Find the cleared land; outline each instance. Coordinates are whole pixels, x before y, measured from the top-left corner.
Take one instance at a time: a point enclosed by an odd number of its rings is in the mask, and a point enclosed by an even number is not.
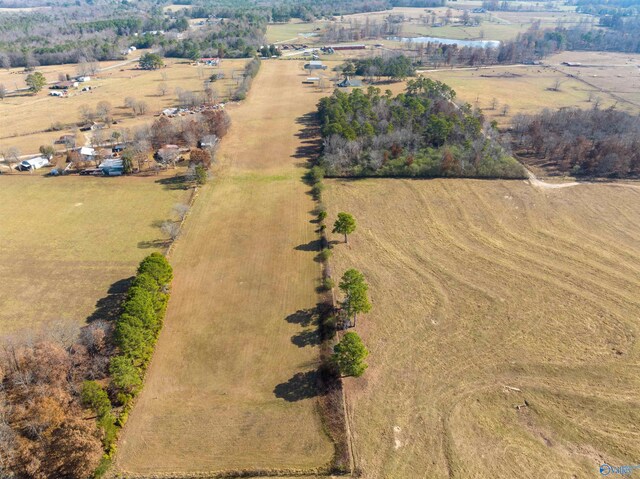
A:
[[[211,87],[217,92],[217,98],[226,98],[236,85],[236,78],[242,71],[247,60],[224,60],[220,67],[192,66],[188,60],[164,59],[168,67],[154,71],[137,70],[137,63],[109,62],[100,65],[103,69],[87,85],[92,87],[91,91],[72,90],[67,98],[50,97],[48,87],[34,96],[25,92],[9,96],[0,102],[0,151],[10,147],[18,147],[23,154],[36,153],[40,145],[52,143],[63,134],[72,132],[75,124],[81,120],[80,107],[87,104],[93,111],[99,102],[106,101],[113,106],[113,118],[120,123],[104,133],[108,137],[113,130],[121,130],[151,122],[154,115],[165,108],[178,106],[176,89],[198,92],[204,91],[204,81],[215,73],[225,73],[225,79],[214,82]],[[25,87],[24,80],[26,76],[18,69],[0,72],[0,83],[11,89]],[[50,82],[57,81],[58,73],[76,74],[77,65],[61,65],[38,68]],[[127,97],[146,102],[148,106],[147,113],[136,117],[124,104]],[[59,122],[66,127],[60,131],[45,131]],[[168,89],[164,96],[159,93],[158,86],[166,82]],[[85,143],[80,139],[79,144]]]
[[[567,75],[571,75],[580,81],[587,87],[593,88],[595,96],[605,97],[611,95],[617,102],[617,108],[629,109],[631,110],[640,108],[640,54],[601,52],[564,52],[548,58],[547,63]],[[581,63],[580,67],[562,66],[562,62]]]
[[[175,275],[166,321],[142,393],[122,435],[116,464],[118,470],[141,474],[269,468],[308,468],[326,465],[332,457],[333,447],[324,433],[316,409],[314,371],[318,362],[317,336],[305,310],[315,307],[320,268],[314,261],[317,238],[310,220],[314,204],[301,180],[305,141],[304,125],[294,120],[313,110],[320,94],[300,84],[305,75],[296,62],[264,62],[247,101],[229,110],[234,126],[222,142],[220,171],[215,182],[203,188],[172,258]]]
[[[599,98],[601,109],[617,104],[618,108],[637,112],[635,107],[626,103],[618,102],[614,95],[605,89],[598,89],[555,69],[542,66],[513,66],[472,69],[467,68],[432,71],[425,71],[424,75],[446,83],[456,91],[458,100],[482,108],[487,117],[503,125],[508,123],[515,114],[536,112],[545,108],[557,108],[575,106],[582,108],[592,108],[594,104],[589,101],[590,96]],[[496,109],[492,110],[492,101],[495,97],[498,103]],[[504,104],[509,106],[507,114],[503,114]],[[559,84],[559,91],[553,91],[557,81]]]
[[[521,181],[430,180],[367,180],[363,181],[329,181],[324,196],[331,219],[339,211],[352,212],[360,223],[348,246],[336,244],[332,261],[336,277],[351,266],[361,270],[369,280],[373,311],[359,321],[358,330],[370,350],[369,367],[363,378],[346,382],[358,466],[367,478],[452,477],[532,478],[549,477],[599,477],[599,464],[635,464],[640,453],[638,347],[640,304],[640,188],[633,186],[584,185],[542,190]]]
[[[80,325],[96,310],[96,303],[114,293],[122,293],[121,281],[133,275],[137,264],[144,256],[163,247],[165,242],[157,224],[174,217],[172,209],[176,203],[186,201],[187,193],[183,190],[169,190],[157,183],[158,177],[140,178],[109,178],[74,177],[46,178],[40,175],[15,175],[0,176],[0,276],[2,280],[0,299],[0,335],[38,330],[55,324]],[[102,300],[98,309],[99,313],[110,304]]]

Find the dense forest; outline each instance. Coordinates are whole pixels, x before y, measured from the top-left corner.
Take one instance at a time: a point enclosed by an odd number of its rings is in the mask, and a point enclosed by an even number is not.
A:
[[[438,176],[518,178],[524,176],[524,169],[494,139],[480,112],[472,110],[469,105],[457,106],[453,101],[456,93],[446,84],[423,77],[408,82],[406,91],[394,97],[389,90],[382,94],[379,88],[369,87],[367,92],[357,89],[348,94],[338,91],[320,101],[318,108],[324,147],[320,163],[329,176],[387,176],[432,177]]]
[[[546,110],[536,115],[519,115],[514,120],[514,145],[522,154],[533,155],[545,161],[548,166],[560,172],[581,176],[610,177],[640,177],[640,117],[612,109],[602,110],[598,109],[584,110],[571,108],[554,111]]]

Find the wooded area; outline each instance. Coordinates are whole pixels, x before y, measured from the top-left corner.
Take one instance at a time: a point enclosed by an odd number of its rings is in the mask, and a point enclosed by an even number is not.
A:
[[[524,154],[533,154],[560,172],[581,176],[614,177],[636,177],[640,175],[640,117],[612,109],[602,110],[598,109],[584,110],[572,108],[555,111],[546,110],[536,115],[519,115],[514,118],[514,146]]]
[[[405,176],[428,177],[441,176],[522,178],[525,170],[492,137],[492,127],[485,122],[481,112],[472,110],[470,105],[457,106],[453,101],[456,92],[443,83],[422,77],[408,82],[406,92],[393,97],[389,90],[382,94],[379,88],[369,87],[366,92],[355,90],[349,94],[337,91],[330,97],[323,98],[318,106],[324,145],[323,155],[320,163],[329,176]]]

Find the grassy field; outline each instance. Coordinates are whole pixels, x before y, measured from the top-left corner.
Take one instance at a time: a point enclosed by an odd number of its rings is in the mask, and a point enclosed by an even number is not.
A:
[[[501,66],[491,68],[426,71],[424,75],[449,84],[457,93],[457,99],[481,107],[488,118],[497,120],[499,124],[506,125],[516,113],[531,113],[546,108],[556,108],[574,106],[591,109],[594,105],[588,101],[590,95],[599,97],[601,109],[617,104],[617,99],[607,91],[596,88],[553,68],[541,66]],[[619,108],[634,111],[638,111],[633,105],[618,103]],[[561,81],[559,91],[551,90],[557,80]],[[499,102],[495,110],[491,110],[493,97]],[[510,106],[507,115],[503,115],[504,104]]]
[[[133,275],[138,262],[150,252],[161,250],[163,237],[157,223],[173,218],[172,208],[176,203],[186,201],[188,195],[182,190],[168,190],[156,181],[159,177],[139,178],[108,178],[74,177],[48,178],[38,175],[15,174],[0,176],[0,233],[3,245],[0,251],[0,276],[2,280],[2,293],[0,297],[0,334],[34,331],[58,322],[80,326],[95,310],[97,301],[107,296],[112,285]]]
[[[269,43],[276,43],[288,40],[292,40],[293,43],[313,42],[317,39],[313,37],[307,38],[302,35],[316,32],[314,33],[319,33],[317,29],[322,29],[326,23],[325,21],[307,22],[303,22],[298,20],[294,20],[287,23],[268,24],[267,29],[266,38]]]
[[[638,68],[640,64],[640,55],[636,54],[603,52],[564,52],[548,59],[547,63],[567,75],[572,75],[585,85],[592,88],[598,96],[609,94],[618,102],[617,108],[636,110],[640,107],[640,74]],[[581,67],[571,67],[561,64],[566,61],[581,63]]]
[[[68,98],[51,97],[47,88],[35,95],[24,93],[8,97],[0,103],[0,151],[10,147],[18,147],[23,154],[36,153],[40,145],[51,143],[65,133],[71,132],[74,124],[81,119],[79,108],[85,104],[93,109],[101,101],[107,101],[112,105],[114,119],[121,123],[111,128],[121,130],[152,121],[153,115],[168,107],[177,106],[176,88],[199,92],[204,90],[204,80],[214,73],[224,72],[227,78],[212,84],[219,97],[224,98],[237,83],[232,76],[241,72],[247,60],[224,60],[219,67],[192,66],[187,60],[165,59],[168,67],[155,71],[137,70],[137,63],[108,62],[100,66],[104,69],[88,84],[94,89],[89,92],[73,91]],[[23,88],[25,76],[19,69],[0,72],[0,84],[4,84],[8,89]],[[39,69],[50,82],[56,81],[59,73],[76,74],[76,65],[47,66]],[[134,117],[130,109],[123,105],[128,96],[147,103],[149,109],[145,115]],[[57,121],[68,127],[62,131],[45,132]],[[166,74],[167,94],[161,97],[157,87],[165,81],[162,76]]]
[[[426,180],[367,180],[363,181],[329,181],[325,196],[331,219],[339,210],[353,213],[359,225],[348,246],[336,244],[332,261],[336,277],[352,266],[362,271],[369,281],[373,312],[360,319],[357,329],[370,349],[369,368],[363,378],[346,382],[357,463],[367,479],[420,477],[439,478],[539,478],[600,477],[599,464],[635,464],[640,453],[638,360],[640,263],[640,187],[585,185],[540,191],[522,181]]]
[[[251,468],[308,468],[326,465],[333,456],[333,448],[323,430],[316,408],[314,370],[318,363],[317,336],[306,311],[315,306],[320,267],[314,262],[316,237],[311,214],[314,204],[301,181],[304,143],[303,124],[295,121],[314,109],[320,94],[300,83],[306,74],[298,69],[298,62],[264,62],[247,101],[228,109],[234,125],[222,144],[217,179],[203,189],[172,258],[175,274],[166,321],[142,393],[121,437],[116,465],[117,470],[143,474],[178,472],[182,473]]]

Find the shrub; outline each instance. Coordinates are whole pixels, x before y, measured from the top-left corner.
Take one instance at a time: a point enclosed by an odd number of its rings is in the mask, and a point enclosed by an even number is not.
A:
[[[311,192],[314,198],[314,199],[319,200],[324,189],[324,185],[322,182],[318,182],[312,187]]]
[[[318,220],[320,221],[324,221],[327,217],[327,211],[325,210],[323,210],[318,213]]]
[[[81,401],[84,406],[92,409],[100,418],[110,412],[112,405],[107,393],[96,381],[84,381],[81,393]]]
[[[169,284],[173,278],[172,273],[172,269],[165,257],[159,253],[153,253],[146,257],[140,264],[137,271],[138,275],[146,273],[153,277],[160,286],[163,287]]]
[[[335,287],[335,283],[333,279],[329,277],[325,277],[322,281],[322,288],[327,291],[331,290]]]
[[[323,248],[321,252],[320,252],[318,256],[322,261],[326,261],[331,257],[332,253],[332,251],[328,248]]]

